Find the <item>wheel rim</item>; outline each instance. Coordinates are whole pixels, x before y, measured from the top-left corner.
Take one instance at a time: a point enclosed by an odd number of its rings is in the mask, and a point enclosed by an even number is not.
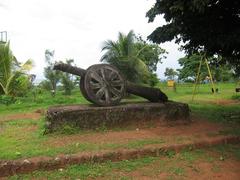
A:
[[[82,94],[85,99],[92,103],[94,103],[88,96],[87,92],[86,94],[86,89],[84,83],[85,76],[81,77],[79,85],[80,89]]]
[[[124,79],[117,69],[114,67],[110,65],[106,64],[97,64],[99,65],[94,65],[88,68],[85,76],[84,83],[85,92],[91,101],[99,105],[103,106],[107,106],[114,105],[118,104],[124,95],[125,93],[125,83]]]

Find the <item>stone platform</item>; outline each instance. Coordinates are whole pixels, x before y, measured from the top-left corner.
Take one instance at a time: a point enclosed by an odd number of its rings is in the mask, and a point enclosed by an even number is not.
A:
[[[173,124],[186,123],[190,122],[189,115],[189,108],[187,104],[183,103],[169,101],[165,103],[152,103],[148,102],[140,103],[133,103],[121,104],[117,106],[105,107],[98,107],[91,105],[78,105],[58,106],[50,107],[46,114],[46,128],[45,132],[49,133],[57,131],[67,126],[68,126],[80,129],[96,129],[100,127],[118,127],[121,125],[133,122],[147,121],[156,120],[163,124]]]

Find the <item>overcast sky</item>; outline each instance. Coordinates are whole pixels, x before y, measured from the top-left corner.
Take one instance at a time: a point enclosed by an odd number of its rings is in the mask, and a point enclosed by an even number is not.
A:
[[[119,32],[128,33],[131,29],[137,34],[141,34],[145,39],[156,27],[165,23],[163,17],[158,17],[154,23],[148,23],[145,14],[155,2],[155,0],[78,0],[0,0],[0,31],[7,31],[12,51],[18,60],[22,62],[30,58],[34,60],[35,66],[31,73],[37,74],[37,81],[43,79],[43,68],[46,66],[44,58],[45,49],[55,50],[55,60],[63,60],[67,58],[73,58],[76,64],[82,68],[86,68],[91,65],[98,63],[101,56],[101,48],[103,41],[110,39],[116,40]],[[183,52],[178,51],[178,45],[172,42],[159,45],[166,49],[169,53],[163,64],[159,64],[157,72],[159,77],[162,78],[166,67],[171,67],[175,69],[179,67],[177,59],[184,56]]]

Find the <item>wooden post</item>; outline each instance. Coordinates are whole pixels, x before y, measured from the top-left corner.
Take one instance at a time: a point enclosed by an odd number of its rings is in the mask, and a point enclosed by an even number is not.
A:
[[[192,97],[192,101],[193,101],[195,96],[197,85],[199,81],[200,77],[200,69],[201,71],[202,62],[203,58],[201,58],[199,65],[197,74],[196,75],[195,85],[194,88]]]

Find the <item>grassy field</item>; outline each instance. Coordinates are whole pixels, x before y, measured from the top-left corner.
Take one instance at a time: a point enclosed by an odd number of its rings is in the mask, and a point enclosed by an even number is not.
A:
[[[63,134],[43,135],[44,116],[40,116],[38,120],[31,119],[1,120],[1,118],[14,114],[32,112],[38,109],[46,109],[50,106],[54,105],[73,104],[84,104],[88,103],[82,96],[78,89],[74,89],[72,96],[64,96],[61,91],[56,93],[56,97],[52,98],[49,92],[43,92],[34,99],[31,93],[22,98],[18,98],[14,104],[7,105],[0,105],[0,160],[4,160],[24,158],[39,156],[55,156],[58,154],[70,154],[78,152],[87,151],[112,150],[120,148],[140,148],[146,145],[166,144],[166,140],[161,138],[133,140],[123,143],[116,143],[106,142],[102,143],[86,142],[77,143],[75,142],[61,146],[49,146],[48,142],[53,142],[69,136],[70,137],[74,136]],[[183,84],[177,85],[177,91],[175,92],[170,88],[166,87],[166,84],[160,84],[159,86],[168,96],[170,100],[184,102],[189,104],[193,116],[204,118],[211,122],[224,124],[234,126],[231,130],[223,132],[231,134],[240,135],[239,122],[240,124],[240,94],[235,94],[235,84],[228,83],[224,84],[217,84],[220,93],[212,94],[210,85],[206,84],[199,86],[193,102],[192,97],[193,84]],[[123,179],[131,179],[133,171],[146,167],[146,173],[154,173],[147,170],[155,163],[161,163],[162,161],[157,158],[149,158],[141,159],[116,163],[109,162],[102,164],[89,164],[77,166],[72,166],[64,170],[45,173],[46,172],[37,172],[30,175],[12,177],[13,179],[40,178],[48,177],[51,179],[56,179],[68,177],[77,178],[96,178],[100,177],[104,179],[113,179],[123,173]],[[225,152],[229,157],[232,156],[238,161],[240,156],[239,146],[222,146],[217,149],[203,150],[201,156],[198,156],[198,151],[182,153],[178,156],[173,155],[173,158],[170,158],[171,154],[164,156],[165,161],[163,163],[168,163],[168,168],[157,170],[169,174],[169,179],[187,176],[187,172],[188,166],[182,168],[176,167],[176,161],[183,158],[183,163],[187,164],[188,160],[184,159],[193,156],[193,163],[199,159],[203,160],[205,155],[212,151],[216,152],[214,157],[219,154],[218,150],[222,148],[222,152],[220,154]],[[96,133],[104,133],[106,129],[99,129],[99,132],[91,131],[83,131],[77,135],[89,136]],[[144,101],[144,99],[133,96],[123,101]],[[116,131],[123,131],[127,129],[119,129]]]
[[[212,94],[210,84],[203,84],[198,86],[196,95],[194,97],[194,101],[192,101],[193,84],[181,84],[177,85],[177,91],[175,92],[170,88],[167,87],[165,83],[159,85],[162,91],[166,93],[170,100],[188,103],[192,111],[197,114],[207,116],[207,118],[218,121],[223,121],[229,117],[226,117],[230,114],[234,114],[240,111],[239,103],[235,105],[230,101],[233,99],[240,100],[240,93],[235,93],[236,84],[232,83],[222,83],[215,85],[219,89],[219,93]],[[31,112],[38,109],[46,109],[50,106],[54,105],[73,104],[88,104],[88,101],[83,98],[79,90],[80,89],[75,89],[71,96],[67,96],[63,95],[61,91],[57,92],[55,98],[51,97],[50,93],[44,91],[40,94],[34,99],[32,94],[30,93],[25,97],[21,98],[17,98],[17,101],[15,103],[8,106],[0,104],[0,116],[3,115],[21,112]],[[125,99],[122,101],[144,101],[144,99],[134,96],[129,99]],[[229,106],[224,106],[227,104]]]
[[[194,85],[189,83],[190,84],[178,84],[176,93],[172,88],[167,87],[166,83],[162,83],[158,85],[162,91],[166,93],[170,100],[178,101],[193,104],[205,102],[206,103],[213,101],[224,100],[228,100],[233,98],[240,99],[240,95],[235,92],[236,84],[234,83],[220,83],[215,86],[219,89],[219,93],[213,95],[211,91],[211,84],[202,84],[198,86],[196,95],[194,97],[194,101],[192,101],[192,96]],[[73,91],[71,96],[65,96],[62,91],[57,91],[55,98],[51,96],[50,92],[46,91],[43,91],[34,98],[32,93],[30,91],[25,97],[17,98],[15,103],[8,106],[0,104],[0,114],[6,114],[16,112],[25,112],[34,110],[40,108],[46,108],[52,105],[65,104],[86,104],[89,102],[82,97],[80,90],[77,88],[73,90]],[[134,96],[128,99],[124,101],[143,101],[144,99]]]

